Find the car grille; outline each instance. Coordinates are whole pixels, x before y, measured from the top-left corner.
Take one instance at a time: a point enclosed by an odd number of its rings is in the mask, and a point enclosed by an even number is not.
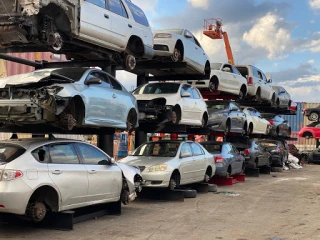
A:
[[[138,166],[138,167],[142,173],[142,170],[143,172],[146,167],[144,166]]]
[[[154,46],[154,50],[163,51],[169,51],[169,50],[168,46],[159,44],[155,45]]]
[[[151,102],[148,100],[139,100],[138,103],[138,107],[139,111],[144,112],[150,111],[154,110],[154,106],[152,105],[147,105]]]

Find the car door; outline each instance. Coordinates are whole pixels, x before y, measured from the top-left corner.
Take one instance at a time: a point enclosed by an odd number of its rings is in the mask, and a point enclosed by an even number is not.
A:
[[[179,169],[181,174],[181,178],[180,183],[184,184],[192,182],[193,178],[194,180],[196,176],[195,172],[196,172],[195,166],[194,168],[193,156],[190,144],[185,142],[185,143],[182,144],[179,156],[180,156],[179,161],[180,159],[180,165]],[[185,153],[189,153],[187,157],[183,157],[183,154],[187,154]]]
[[[193,95],[194,103],[195,101],[195,106],[194,113],[197,117],[196,119],[200,121],[202,121],[203,114],[206,110],[206,105],[202,98],[201,98],[200,94],[196,88],[194,87],[190,87]]]
[[[48,145],[46,151],[49,152],[49,161],[48,166],[49,176],[53,182],[59,190],[61,198],[61,203],[64,209],[68,206],[74,206],[85,203],[87,198],[88,190],[88,175],[85,166],[81,164],[73,144],[65,142],[67,143],[57,143]]]
[[[271,100],[272,95],[271,97],[272,90],[273,91],[271,86],[270,86],[266,77],[264,73],[262,72],[261,71],[262,79],[262,83],[264,95],[264,99]]]
[[[234,83],[234,87],[235,85],[236,89],[240,91],[240,89],[245,80],[239,71],[236,67],[232,66],[233,74],[234,72],[234,77],[236,81]]]
[[[137,29],[136,28],[134,23],[132,19],[130,19],[128,13],[129,9],[127,10],[124,5],[122,1],[123,0],[107,0],[108,6],[110,11],[109,14],[109,20],[111,21],[112,43],[117,46],[118,46],[122,49],[126,48],[129,37],[131,36],[134,31],[133,28]],[[135,33],[139,36],[140,36],[140,33]]]
[[[109,125],[114,123],[116,115],[117,109],[117,101],[114,97],[114,93],[108,78],[107,79],[105,74],[99,71],[92,71],[87,77],[84,83],[88,82],[91,78],[97,78],[101,80],[101,84],[92,83],[94,84],[87,84],[87,87],[82,92],[86,101],[86,119],[87,121],[102,125]]]
[[[184,84],[181,88],[180,95],[181,93],[181,97],[185,92],[191,93],[189,97],[182,97],[181,102],[182,100],[182,106],[181,104],[182,112],[182,121],[185,121],[190,122],[194,121],[195,117],[194,113],[196,108],[195,104],[195,100],[193,97],[191,86],[189,85]],[[198,118],[197,116],[196,119]]]
[[[197,37],[193,36],[195,41],[197,53],[198,59],[197,57],[199,68],[204,70],[206,62],[207,62],[208,58],[205,52],[199,42],[196,38]]]
[[[240,107],[235,104],[231,103],[230,104],[231,108],[233,109],[232,113],[235,120],[233,120],[234,122],[234,126],[237,132],[241,131],[243,128],[244,122],[243,118],[244,120],[244,113],[242,112]]]
[[[207,164],[207,159],[205,158],[205,154],[201,147],[200,147],[198,143],[191,143],[191,146],[193,154],[193,163],[195,170],[195,174],[196,180],[203,180],[206,172]]]
[[[231,148],[232,148],[231,152],[232,152],[234,165],[233,169],[234,169],[236,173],[240,173],[242,170],[243,158],[242,158],[240,153],[236,147],[234,145],[230,144]]]
[[[119,198],[121,190],[122,184],[122,173],[119,167],[115,164],[111,164],[109,157],[101,151],[94,147],[84,143],[76,143],[76,147],[78,152],[82,159],[84,165],[87,171],[87,178],[89,183],[88,188],[87,202],[102,201],[110,201]]]
[[[236,80],[233,73],[232,66],[229,64],[224,64],[222,68],[220,69],[223,71],[222,78],[223,83],[222,83],[224,86],[224,88],[227,88],[229,92],[234,92],[236,88],[236,86],[234,86]]]
[[[80,10],[80,38],[85,40],[96,44],[102,46],[109,46],[111,42],[111,22],[109,18],[110,12],[106,8],[106,0],[86,0],[82,2]]]
[[[184,42],[183,40],[184,48],[184,55],[186,59],[188,64],[189,64],[199,71],[204,71],[199,66],[200,59],[199,54],[199,48],[196,44],[194,37],[190,31],[186,30],[185,30],[183,34],[183,36]]]

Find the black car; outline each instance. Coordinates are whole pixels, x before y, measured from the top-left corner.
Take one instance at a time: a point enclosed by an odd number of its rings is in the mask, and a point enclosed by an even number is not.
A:
[[[263,145],[259,142],[255,140],[248,140],[247,142],[237,143],[233,143],[233,145],[237,147],[238,150],[242,153],[245,158],[246,167],[256,168],[257,167],[265,167],[265,166],[269,167],[271,163],[272,159],[271,160],[271,155]]]
[[[291,129],[290,125],[287,120],[284,119],[278,115],[274,116],[276,117],[266,117],[266,118],[269,122],[271,126],[270,135],[275,136],[279,136],[290,137],[291,135]]]
[[[320,110],[320,105],[314,108],[309,108],[303,109],[303,112],[304,116],[308,117],[309,120],[313,122],[319,122]]]
[[[258,142],[260,143],[262,147],[264,147],[266,151],[268,151],[271,155],[271,166],[280,166],[282,167],[284,163],[286,163],[288,160],[289,151],[289,147],[286,142],[279,140],[259,140]]]
[[[247,121],[246,116],[241,109],[241,107],[234,102],[228,101],[224,101],[215,100],[211,101],[206,101],[208,114],[208,118],[207,127],[214,131],[221,131],[227,134],[228,132],[244,134],[247,132]]]
[[[292,102],[290,94],[282,87],[280,86],[272,86],[272,87],[276,94],[276,108],[281,108],[290,109],[291,103]]]

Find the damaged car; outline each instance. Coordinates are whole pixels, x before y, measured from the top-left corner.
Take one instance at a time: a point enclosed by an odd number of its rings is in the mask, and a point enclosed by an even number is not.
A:
[[[208,119],[207,107],[198,89],[188,84],[177,82],[158,82],[154,83],[150,83],[142,85],[132,92],[137,100],[139,112],[139,122],[151,122],[166,123],[181,124],[193,126],[198,126],[202,127],[206,126]]]
[[[128,70],[133,70],[136,64],[136,59],[152,59],[154,54],[153,45],[153,36],[151,28],[143,11],[129,0],[19,0],[2,0],[0,3],[0,52],[23,52],[50,51],[56,53],[65,54],[70,59],[83,59],[108,60],[121,64]]]
[[[0,122],[4,127],[9,126],[24,126],[32,124],[48,124],[58,128],[70,131],[74,128],[115,128],[131,130],[138,126],[138,109],[136,100],[133,95],[129,92],[113,77],[109,74],[98,69],[92,68],[54,68],[37,70],[29,73],[2,78],[0,82]]]
[[[143,182],[140,170],[138,168],[119,163],[95,146],[85,142],[75,140],[57,139],[52,136],[48,138],[14,139],[5,140],[0,142],[0,217],[9,214],[17,215],[26,220],[37,222],[42,222],[45,218],[48,212],[59,212],[97,204],[114,202],[126,204],[134,200],[138,191],[141,191]]]

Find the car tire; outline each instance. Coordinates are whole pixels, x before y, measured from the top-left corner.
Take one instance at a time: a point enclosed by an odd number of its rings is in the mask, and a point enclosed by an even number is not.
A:
[[[174,172],[171,177],[169,181],[169,185],[168,188],[171,192],[172,191],[179,187],[180,185],[180,175],[178,173]]]
[[[309,120],[315,122],[319,122],[319,114],[316,112],[311,112],[308,118]]]
[[[208,184],[208,192],[217,192],[217,188],[218,188],[216,184]]]
[[[171,123],[172,122],[174,124],[179,124],[179,123],[181,119],[181,114],[178,108],[176,106],[172,111],[171,113],[172,117]]]
[[[173,62],[178,62],[182,60],[182,54],[180,50],[181,49],[179,49],[176,47],[175,47],[172,55],[171,58]]]
[[[243,100],[245,98],[246,94],[246,87],[244,86],[242,86],[240,90],[238,98],[239,100]]]
[[[245,173],[246,165],[244,161],[242,164],[242,168],[240,174],[244,174]]]
[[[43,221],[46,216],[47,212],[47,210],[46,206],[43,202],[39,201],[32,201],[34,202],[29,202],[29,203],[26,210],[26,214],[33,222],[38,223]]]
[[[218,79],[216,77],[212,77],[210,80],[209,85],[209,89],[211,92],[216,91],[218,91],[218,84],[219,86]]]
[[[202,118],[201,124],[201,128],[203,128],[207,126],[207,122],[205,114],[204,114]]]
[[[252,135],[253,133],[253,131],[254,127],[252,123],[250,124],[249,125],[248,132],[247,130],[248,135]]]
[[[303,138],[304,137],[307,139],[313,138],[313,137],[312,133],[308,132],[306,132],[303,134]]]
[[[127,130],[130,134],[135,127],[137,122],[138,121],[136,112],[134,110],[130,110],[127,117],[126,126],[126,132]]]
[[[261,100],[261,92],[260,88],[259,88],[256,93],[254,97],[254,99],[256,102],[260,102]]]
[[[134,70],[136,66],[136,59],[133,55],[127,54],[129,55],[125,55],[123,62],[123,66],[125,70],[130,71]]]
[[[276,101],[276,106],[275,106],[278,110],[280,107],[280,102],[278,98]]]
[[[179,192],[183,192],[184,196],[184,198],[196,198],[197,196],[197,191],[194,189],[176,189],[173,191]]]

